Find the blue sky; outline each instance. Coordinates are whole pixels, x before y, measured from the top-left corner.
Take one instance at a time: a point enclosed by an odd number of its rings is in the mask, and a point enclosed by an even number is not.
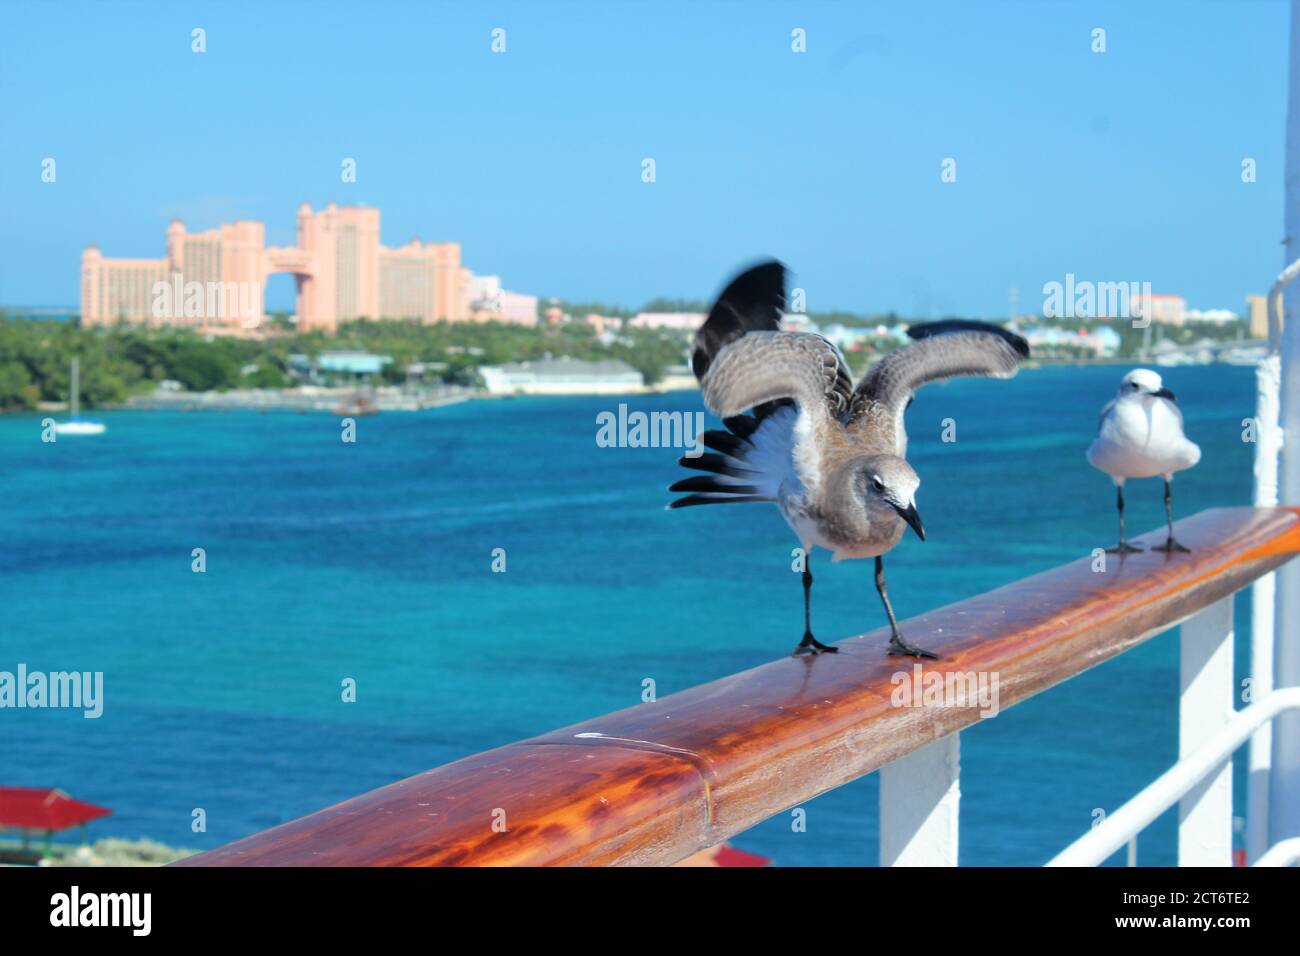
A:
[[[297,203],[365,203],[381,208],[384,243],[456,239],[475,273],[498,273],[513,290],[635,306],[656,295],[709,297],[739,264],[773,254],[793,268],[811,309],[894,310],[909,316],[1004,315],[1013,285],[1025,310],[1037,310],[1048,280],[1150,281],[1157,292],[1181,292],[1193,307],[1242,309],[1245,294],[1265,291],[1281,265],[1287,6],[1284,2],[1010,3],[269,3],[45,3],[5,0],[0,22],[0,304],[76,305],[80,249],[94,241],[107,256],[162,256],[166,222],[177,214],[194,230],[239,217],[265,220],[271,244],[291,243]],[[268,291],[273,305],[286,304],[292,282],[279,276]],[[342,158],[356,158],[357,183],[340,182]],[[191,53],[192,28],[206,29],[207,53]],[[1257,160],[1257,183],[1241,182],[1242,158]],[[506,29],[506,53],[490,52],[492,28]],[[57,183],[41,183],[43,158],[57,160]],[[1090,52],[1093,28],[1106,29],[1106,53]],[[792,29],[806,30],[807,53],[791,52]],[[957,182],[940,182],[941,162],[956,159]],[[657,182],[641,182],[642,158],[655,159]]]

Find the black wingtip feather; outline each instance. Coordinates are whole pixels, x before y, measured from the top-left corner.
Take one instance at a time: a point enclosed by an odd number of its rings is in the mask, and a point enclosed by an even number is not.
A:
[[[743,452],[751,446],[747,440],[727,431],[719,430],[707,430],[700,437],[705,446],[715,451],[735,457],[744,457]]]
[[[702,443],[714,452],[691,457],[683,456],[677,461],[680,466],[713,474],[694,475],[681,479],[669,487],[670,493],[695,492],[686,497],[674,500],[665,507],[669,510],[711,504],[773,502],[773,498],[760,492],[755,485],[747,483],[724,482],[717,475],[744,481],[759,474],[747,466],[746,453],[754,447],[748,438],[761,424],[762,414],[754,416],[742,415],[723,420],[729,430],[707,430],[701,436]],[[768,403],[777,408],[780,403]]]
[[[700,494],[695,494],[684,498],[676,499],[668,504],[667,508],[670,510],[701,505],[733,503],[769,503],[771,499],[757,495],[743,495],[723,496]]]
[[[786,268],[778,260],[768,260],[745,270],[733,279],[718,297],[703,325],[696,333],[692,358],[692,368],[697,378],[702,379],[714,358],[723,347],[751,331],[777,330],[786,305]]]
[[[947,333],[966,331],[983,332],[997,335],[1013,347],[1024,359],[1030,355],[1030,347],[1027,341],[1020,335],[995,324],[974,320],[949,319],[912,325],[907,330],[907,335],[911,338],[917,340]]]
[[[723,419],[724,426],[730,431],[741,438],[748,439],[757,428],[760,423],[760,419],[747,415],[739,415]]]
[[[753,469],[742,466],[737,459],[714,453],[708,453],[695,456],[683,456],[678,459],[677,464],[686,468],[734,477],[740,477],[757,474]]]
[[[732,484],[724,483],[714,476],[706,475],[695,475],[679,480],[669,487],[668,491],[672,493],[687,492],[697,492],[718,494],[753,495],[758,493],[758,488],[752,485]]]

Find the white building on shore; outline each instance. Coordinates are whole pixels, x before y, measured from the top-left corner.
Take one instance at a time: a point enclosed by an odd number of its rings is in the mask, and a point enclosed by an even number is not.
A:
[[[587,361],[567,357],[555,358],[547,357],[542,359],[498,366],[483,366],[478,370],[490,394],[621,394],[641,391],[645,387],[642,373],[623,362],[615,360]]]
[[[1227,309],[1215,309],[1203,310],[1189,309],[1185,314],[1185,322],[1211,322],[1221,324],[1228,324],[1241,321],[1240,315]]]
[[[627,326],[635,328],[664,329],[693,332],[699,329],[703,324],[707,317],[706,313],[663,313],[641,312],[627,322]]]

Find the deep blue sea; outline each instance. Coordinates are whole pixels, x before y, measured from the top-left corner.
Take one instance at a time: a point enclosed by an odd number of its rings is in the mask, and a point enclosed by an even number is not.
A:
[[[40,415],[0,416],[0,669],[104,671],[106,708],[98,721],[60,710],[0,710],[0,785],[56,786],[115,810],[90,835],[153,838],[173,845],[208,848],[457,758],[638,703],[644,678],[653,677],[660,697],[785,655],[802,634],[802,589],[789,568],[793,537],[770,505],[664,511],[667,485],[680,475],[674,450],[598,448],[595,416],[625,400],[636,410],[699,410],[694,391],[659,396],[520,398],[358,419],[356,443],[343,443],[332,415],[113,412],[105,436],[41,443]],[[928,542],[908,537],[888,559],[891,596],[902,619],[1071,560],[1114,540],[1114,488],[1083,459],[1102,405],[1113,395],[1122,367],[1028,369],[1009,383],[970,379],[922,389],[907,416]],[[1039,865],[1088,828],[1095,808],[1113,809],[1173,763],[1177,748],[1178,647],[1172,632],[963,733],[961,863]],[[1252,446],[1241,441],[1242,419],[1255,413],[1252,369],[1216,366],[1164,370],[1204,460],[1174,483],[1176,513],[1250,503]],[[872,775],[807,803],[807,832],[795,832],[783,814],[732,841],[781,865],[875,864],[878,778]],[[831,641],[883,625],[869,561],[832,564],[817,552],[814,612],[817,636]],[[1162,487],[1156,479],[1128,484],[1130,532],[1163,524]],[[1139,863],[1173,864],[1175,810],[1141,836]],[[1244,674],[1248,597],[1238,596],[1238,667]],[[206,549],[206,574],[191,572],[192,548]],[[941,421],[957,420],[957,442],[940,442]],[[340,701],[344,677],[357,680],[357,702]],[[207,833],[191,832],[192,809],[206,810]],[[495,548],[506,549],[507,573],[491,572]]]

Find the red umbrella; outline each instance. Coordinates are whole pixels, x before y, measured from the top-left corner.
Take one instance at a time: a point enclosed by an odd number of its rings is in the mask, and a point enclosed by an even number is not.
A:
[[[63,791],[52,788],[0,787],[0,828],[58,832],[110,814],[111,810],[72,798]]]
[[[741,850],[728,844],[725,844],[718,848],[714,856],[715,865],[726,867],[757,867],[768,866],[771,862],[768,858]]]
[[[674,865],[688,867],[758,867],[771,865],[771,861],[765,857],[740,850],[728,844],[722,844],[693,854]]]

